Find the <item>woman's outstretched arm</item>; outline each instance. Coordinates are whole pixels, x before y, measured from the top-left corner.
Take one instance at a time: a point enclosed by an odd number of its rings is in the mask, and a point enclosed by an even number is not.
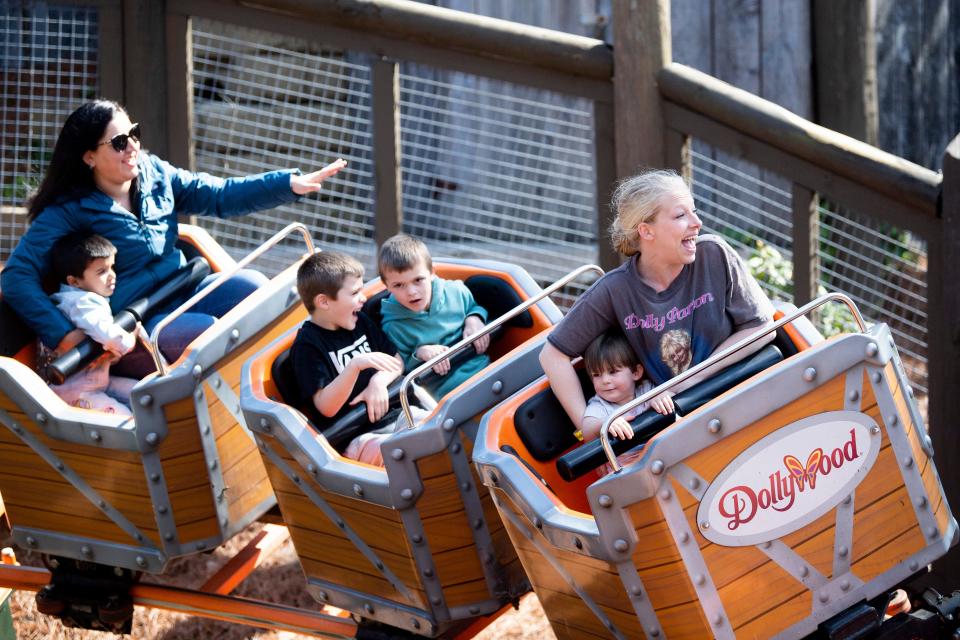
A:
[[[586,405],[579,379],[573,366],[571,358],[555,347],[550,342],[546,342],[540,354],[540,363],[549,380],[551,388],[577,430],[579,430]]]

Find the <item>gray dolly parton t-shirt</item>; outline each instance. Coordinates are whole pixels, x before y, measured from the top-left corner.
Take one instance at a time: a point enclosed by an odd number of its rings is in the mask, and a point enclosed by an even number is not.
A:
[[[645,375],[658,385],[706,359],[720,343],[736,331],[760,325],[772,318],[773,307],[739,257],[725,241],[714,235],[703,235],[698,238],[696,261],[684,266],[680,274],[667,289],[659,293],[641,280],[637,270],[638,255],[606,274],[581,296],[570,311],[548,336],[549,342],[570,358],[581,355],[592,340],[609,329],[619,326],[635,351],[645,370]]]

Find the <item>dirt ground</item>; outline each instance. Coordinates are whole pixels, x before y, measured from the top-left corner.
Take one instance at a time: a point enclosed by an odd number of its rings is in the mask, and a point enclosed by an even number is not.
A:
[[[267,630],[194,617],[174,612],[136,607],[131,634],[126,637],[163,640],[192,640],[214,638],[218,640],[298,640],[313,637],[288,632]],[[292,546],[288,539],[233,594],[317,610],[318,604],[305,592],[303,577]],[[37,613],[33,592],[15,592],[9,600],[18,640],[110,640],[119,636],[103,632],[65,628],[59,620]],[[163,581],[148,576],[144,581],[183,587],[199,587],[259,531],[261,525],[252,525],[246,531],[211,553],[197,555],[175,561]],[[551,639],[555,638],[535,596],[530,595],[521,601],[520,609],[504,615],[476,636],[476,640],[530,640]],[[40,565],[39,558],[15,547],[19,561],[26,565]]]

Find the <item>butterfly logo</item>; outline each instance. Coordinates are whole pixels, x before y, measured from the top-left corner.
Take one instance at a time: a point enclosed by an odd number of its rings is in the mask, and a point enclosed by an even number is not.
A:
[[[787,454],[784,458],[784,463],[794,479],[795,478],[797,486],[801,492],[804,488],[804,482],[808,484],[810,489],[814,489],[816,481],[816,476],[823,453],[822,448],[816,448],[810,455],[805,466],[795,457]]]

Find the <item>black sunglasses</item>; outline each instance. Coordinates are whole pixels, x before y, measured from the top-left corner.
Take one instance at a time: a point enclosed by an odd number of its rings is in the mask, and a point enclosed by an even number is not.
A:
[[[129,132],[124,134],[117,134],[109,140],[104,142],[98,143],[97,147],[107,144],[110,144],[113,149],[118,152],[124,152],[127,148],[129,140],[132,139],[136,142],[139,143],[141,139],[141,131],[139,123],[134,123]]]

